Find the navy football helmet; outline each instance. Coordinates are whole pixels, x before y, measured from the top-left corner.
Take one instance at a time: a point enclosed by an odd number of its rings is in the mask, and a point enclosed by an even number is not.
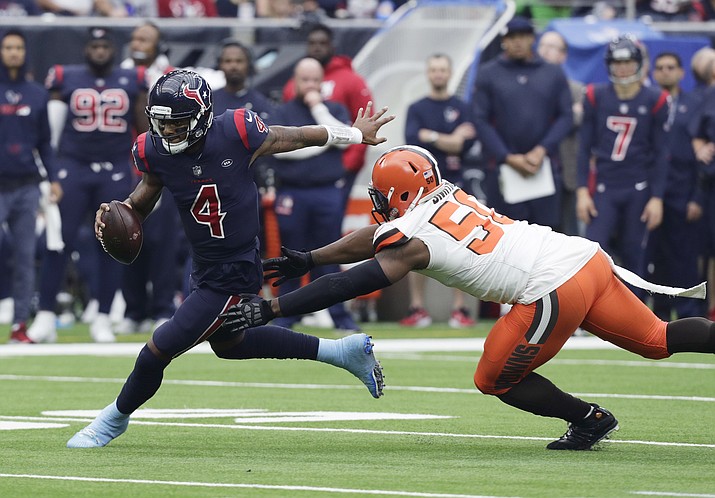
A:
[[[643,53],[640,46],[640,42],[631,34],[626,34],[618,37],[611,41],[607,47],[606,51],[605,58],[610,80],[614,83],[619,84],[629,84],[641,79],[643,64]],[[615,76],[611,67],[613,63],[621,61],[632,61],[637,62],[637,69],[634,75],[622,78],[619,78]]]
[[[150,135],[157,150],[161,153],[160,141],[165,150],[170,154],[179,154],[197,142],[205,136],[213,121],[212,92],[206,80],[196,73],[185,70],[175,70],[160,77],[149,93],[148,104],[145,111],[150,121]],[[174,124],[167,129],[167,124]]]

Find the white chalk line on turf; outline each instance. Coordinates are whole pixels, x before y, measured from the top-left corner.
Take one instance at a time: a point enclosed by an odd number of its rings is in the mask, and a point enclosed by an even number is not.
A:
[[[131,420],[130,425],[146,425],[150,426],[221,429],[265,431],[305,432],[344,433],[389,436],[411,436],[474,439],[490,439],[524,441],[553,441],[553,437],[471,434],[432,432],[383,430],[358,429],[346,428],[308,427],[296,427],[236,424],[220,424],[173,422],[161,422],[142,420]],[[715,444],[653,441],[608,439],[607,444],[630,444],[651,446],[672,447],[715,448]],[[19,416],[0,416],[0,420],[50,421],[57,422],[91,422],[92,418],[72,417],[41,417]]]
[[[0,345],[0,357],[53,356],[136,356],[145,343],[121,343],[106,344],[83,343],[37,344],[10,344]],[[409,339],[383,339],[375,340],[375,350],[377,354],[384,353],[415,353],[419,352],[432,353],[436,352],[483,351],[485,338],[413,338]],[[562,349],[571,350],[616,349],[616,346],[594,337],[571,337]],[[214,354],[207,343],[202,343],[190,350],[187,354]]]
[[[278,389],[336,390],[362,390],[365,386],[357,385],[306,384],[269,383],[236,382],[222,381],[164,379],[162,383],[166,385],[183,385],[203,387],[252,388],[267,389],[271,388]],[[37,376],[6,374],[0,374],[0,381],[62,382],[73,383],[99,383],[122,384],[127,380],[124,378],[106,378],[62,376]],[[678,401],[715,402],[715,398],[711,397],[631,394],[598,393],[571,393],[581,397],[630,399],[644,399]],[[475,388],[460,388],[417,386],[388,386],[389,391],[425,392],[453,394],[483,395]]]
[[[169,481],[138,479],[101,478],[95,477],[61,476],[26,474],[14,474],[0,473],[0,477],[5,478],[32,479],[89,482],[98,483],[114,483],[137,484],[191,487],[226,488],[258,489],[271,490],[316,492],[350,494],[400,496],[424,498],[508,498],[483,495],[475,495],[398,491],[371,489],[360,489],[285,485],[272,485],[237,483],[219,483],[180,481]]]

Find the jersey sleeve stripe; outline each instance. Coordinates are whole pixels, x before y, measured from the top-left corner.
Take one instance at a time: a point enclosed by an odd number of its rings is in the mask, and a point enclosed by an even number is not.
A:
[[[373,243],[374,248],[376,254],[386,247],[394,247],[402,245],[408,242],[409,239],[401,232],[398,229],[394,228],[387,231],[383,234],[378,237]]]
[[[143,164],[147,171],[150,171],[150,167],[148,162],[146,158],[146,140],[147,134],[142,132],[137,138],[137,146],[136,150],[138,159],[142,161],[142,165]]]
[[[240,138],[241,138],[243,144],[246,149],[250,149],[248,141],[248,138],[245,120],[245,109],[239,109],[234,111],[233,117],[235,126]]]

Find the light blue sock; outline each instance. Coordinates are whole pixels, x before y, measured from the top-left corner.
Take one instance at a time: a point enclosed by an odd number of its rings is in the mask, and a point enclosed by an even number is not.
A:
[[[339,345],[339,341],[331,339],[319,338],[319,345],[316,360],[336,366],[342,366],[342,349]]]

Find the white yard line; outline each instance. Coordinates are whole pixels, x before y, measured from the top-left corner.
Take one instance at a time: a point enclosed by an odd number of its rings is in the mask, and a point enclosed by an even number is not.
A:
[[[467,439],[492,439],[522,441],[553,441],[553,437],[474,434],[433,432],[380,430],[341,428],[315,427],[298,427],[234,424],[179,422],[162,422],[132,419],[130,425],[136,426],[140,425],[170,427],[264,431],[344,433],[387,436],[410,436]],[[669,447],[715,448],[715,444],[634,440],[625,440],[609,439],[605,444],[626,444]],[[0,416],[0,420],[18,420],[42,422],[91,422],[93,418],[75,417],[37,417],[15,416]]]
[[[66,344],[10,344],[0,345],[0,357],[47,356],[63,355],[92,356],[121,356],[128,355],[135,356],[143,348],[144,343],[125,343],[105,344],[83,343],[68,343]],[[388,353],[469,351],[482,352],[485,338],[454,338],[426,339],[385,339],[375,340],[376,346],[375,350],[378,355],[383,352]],[[572,337],[567,342],[563,349],[617,349],[616,346],[594,337]],[[203,343],[188,352],[194,354],[214,354],[207,343]]]
[[[205,380],[192,380],[164,379],[161,384],[168,385],[180,385],[204,387],[279,389],[332,390],[363,390],[364,386],[356,384],[346,385],[322,384],[306,384],[240,382]],[[65,376],[40,376],[5,374],[0,374],[0,381],[16,382],[21,381],[40,382],[75,383],[94,383],[123,384],[127,378],[108,378]],[[603,398],[640,399],[680,401],[706,402],[710,403],[715,402],[714,397],[631,394],[606,393],[571,393],[580,397]],[[461,388],[418,386],[395,386],[389,385],[385,388],[391,391],[424,392],[452,394],[483,395],[475,388]]]
[[[60,476],[25,474],[14,474],[0,473],[0,478],[32,479],[87,482],[100,483],[117,483],[188,487],[223,488],[256,489],[269,490],[292,491],[350,494],[389,496],[400,496],[426,498],[501,498],[493,496],[438,493],[433,493],[371,489],[359,489],[287,485],[272,485],[237,483],[222,483],[150,480],[142,479],[129,479],[68,476]]]

